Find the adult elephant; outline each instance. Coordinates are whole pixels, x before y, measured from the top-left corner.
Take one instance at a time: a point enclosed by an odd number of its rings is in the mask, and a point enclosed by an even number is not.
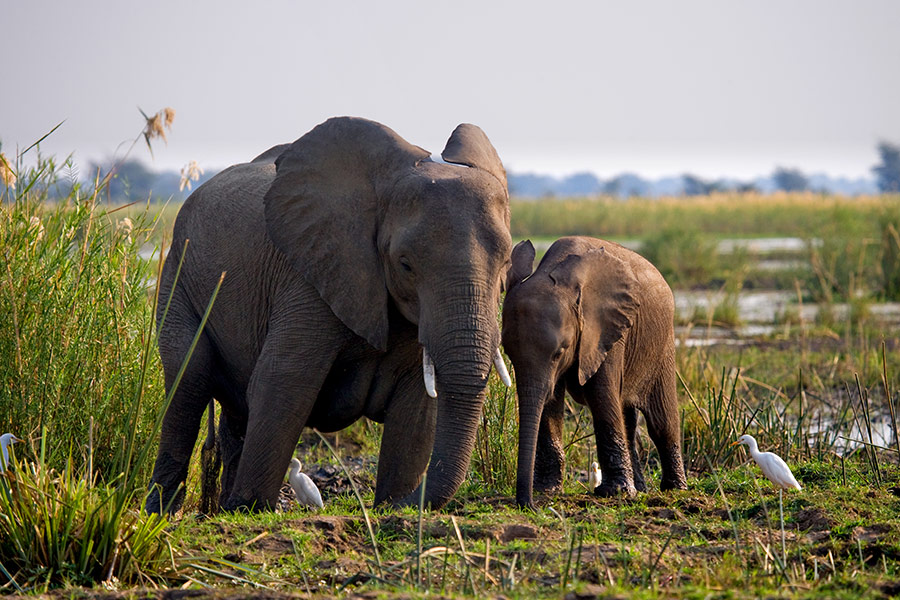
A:
[[[605,496],[622,493],[629,495],[646,489],[634,445],[638,410],[644,414],[651,439],[658,449],[662,466],[661,489],[686,488],[680,441],[680,418],[676,392],[672,292],[660,273],[641,256],[615,243],[587,237],[566,237],[554,242],[533,274],[534,248],[528,240],[517,245],[512,254],[503,311],[503,343],[516,371],[520,420],[517,480],[517,503],[531,506],[533,487],[549,491],[560,487],[564,462],[562,431],[566,391],[591,410],[603,482],[594,492]]]
[[[385,126],[361,118],[328,119],[292,144],[272,148],[253,161],[228,168],[200,187],[187,199],[176,219],[172,249],[163,268],[157,313],[159,344],[167,390],[171,388],[222,271],[227,273],[205,327],[165,415],[146,508],[155,512],[178,506],[203,411],[212,397],[222,406],[219,428],[223,468],[222,505],[225,509],[274,507],[285,471],[304,425],[334,432],[364,416],[384,423],[374,502],[417,503],[423,471],[428,470],[425,502],[437,508],[447,503],[463,480],[470,460],[492,360],[499,356],[499,332],[496,318],[501,286],[510,251],[509,210],[505,171],[493,146],[478,127],[464,123],[455,129],[438,161]],[[179,273],[180,250],[189,239]]]

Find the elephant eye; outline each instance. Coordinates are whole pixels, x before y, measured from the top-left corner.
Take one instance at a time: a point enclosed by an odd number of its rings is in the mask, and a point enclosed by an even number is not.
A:
[[[399,260],[400,264],[404,271],[408,272],[412,272],[412,268],[409,263],[407,259],[405,257],[401,257]]]
[[[560,359],[563,353],[563,349],[561,348],[557,350],[556,350],[552,356],[552,360],[556,361]]]

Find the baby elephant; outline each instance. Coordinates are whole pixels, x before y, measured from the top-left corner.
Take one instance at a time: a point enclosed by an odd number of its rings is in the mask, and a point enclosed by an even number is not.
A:
[[[565,392],[591,409],[603,482],[594,492],[602,497],[623,493],[630,496],[646,489],[635,449],[637,410],[644,414],[650,436],[658,450],[662,465],[661,489],[686,489],[680,442],[680,416],[676,393],[673,320],[674,302],[672,291],[655,267],[639,255],[615,243],[587,237],[564,237],[554,243],[532,275],[535,250],[530,241],[521,242],[513,249],[503,310],[502,342],[516,370],[520,423],[517,481],[517,501],[520,506],[531,506],[533,487],[543,492],[560,488],[564,463],[562,436]]]

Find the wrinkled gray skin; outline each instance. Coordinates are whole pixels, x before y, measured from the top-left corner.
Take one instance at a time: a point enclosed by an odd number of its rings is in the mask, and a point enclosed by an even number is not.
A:
[[[637,410],[643,413],[662,462],[662,489],[686,488],[680,442],[680,417],[676,394],[673,319],[675,302],[670,288],[656,269],[639,255],[614,243],[586,237],[566,237],[554,242],[532,275],[535,252],[530,241],[520,242],[513,251],[503,311],[503,345],[515,368],[519,403],[520,426],[517,480],[517,503],[523,506],[532,506],[532,490],[553,491],[561,487],[564,462],[562,431],[566,390],[577,402],[588,405],[592,415],[603,482],[594,492],[603,496],[619,494],[633,495],[646,489],[635,447]]]
[[[157,318],[160,327],[159,346],[168,390],[172,385],[222,271],[228,272],[205,328],[165,416],[147,506],[151,512],[177,508],[204,409],[213,396],[222,407],[219,430],[223,470],[221,504],[226,509],[272,507],[303,426],[336,432],[364,416],[385,424],[378,468],[375,502],[417,503],[423,472],[428,469],[425,502],[437,508],[447,503],[464,479],[473,448],[493,353],[500,343],[496,315],[511,245],[505,171],[493,147],[479,127],[459,125],[441,155],[452,165],[432,161],[424,149],[411,145],[385,126],[358,118],[333,118],[289,145],[275,147],[251,162],[230,167],[199,188],[187,199],[176,220],[173,244],[163,270]],[[435,362],[438,399],[426,396],[422,374],[423,345]],[[189,240],[177,284],[174,279],[183,248]],[[171,306],[163,316],[170,293]]]

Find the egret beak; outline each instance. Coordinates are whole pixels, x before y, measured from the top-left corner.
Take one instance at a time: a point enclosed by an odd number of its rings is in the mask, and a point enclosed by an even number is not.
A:
[[[740,441],[735,441],[730,444],[730,446],[734,446],[740,444]]]
[[[24,443],[25,440],[19,438],[14,436],[11,440],[12,443]]]

